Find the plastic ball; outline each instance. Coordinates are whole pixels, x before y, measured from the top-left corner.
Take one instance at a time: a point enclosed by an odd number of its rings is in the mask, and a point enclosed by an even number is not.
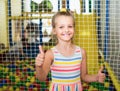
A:
[[[30,82],[26,82],[26,86],[29,87],[31,83]]]
[[[5,68],[4,72],[8,72],[10,70],[7,68]]]
[[[7,86],[3,86],[3,91],[6,90],[7,90]]]
[[[28,88],[28,91],[33,91],[33,89],[32,88]]]
[[[15,91],[20,91],[19,87],[18,89],[17,87]]]
[[[25,87],[23,86],[21,86],[20,89],[20,91],[24,91]]]
[[[3,91],[2,87],[1,89],[0,87],[0,91]]]
[[[31,79],[31,83],[35,82],[35,77],[32,77]]]
[[[19,82],[20,80],[20,78],[18,76],[15,80],[17,81],[15,82]]]
[[[107,82],[106,83],[105,81],[104,86],[108,88],[110,84]]]
[[[38,91],[36,87],[32,89],[34,90],[32,91]]]

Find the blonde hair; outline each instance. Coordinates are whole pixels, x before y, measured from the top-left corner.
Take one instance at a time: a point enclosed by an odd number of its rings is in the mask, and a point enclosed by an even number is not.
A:
[[[55,21],[56,17],[61,16],[68,16],[72,17],[74,26],[75,28],[75,22],[74,17],[71,11],[69,10],[64,10],[62,11],[58,11],[52,18],[52,27],[55,28]]]

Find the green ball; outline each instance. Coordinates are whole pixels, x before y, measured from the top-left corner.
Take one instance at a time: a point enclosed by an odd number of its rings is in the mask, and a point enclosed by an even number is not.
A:
[[[14,76],[10,76],[9,79],[13,82],[15,82],[15,77]]]

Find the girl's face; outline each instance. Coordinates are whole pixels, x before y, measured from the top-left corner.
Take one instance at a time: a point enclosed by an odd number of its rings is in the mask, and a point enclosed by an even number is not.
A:
[[[55,28],[53,29],[54,35],[55,33],[58,39],[58,41],[62,40],[63,41],[71,41],[72,37],[73,39],[74,31],[74,25],[73,18],[70,16],[58,16],[57,18],[56,16],[55,23]]]

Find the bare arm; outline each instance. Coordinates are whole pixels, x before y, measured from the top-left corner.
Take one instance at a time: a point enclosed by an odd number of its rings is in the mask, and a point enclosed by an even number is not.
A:
[[[53,54],[51,50],[48,50],[45,54],[42,49],[43,48],[39,48],[40,52],[36,58],[35,62],[36,70],[36,77],[41,81],[45,81],[50,70],[50,67],[52,63],[53,59]]]
[[[103,73],[102,72],[103,68],[101,68],[98,72],[98,74],[90,75],[88,74],[87,67],[87,56],[85,55],[87,55],[85,50],[83,48],[82,50],[82,58],[83,56],[81,67],[81,77],[83,81],[88,82],[98,82],[96,81],[103,83],[105,78],[105,74]]]

